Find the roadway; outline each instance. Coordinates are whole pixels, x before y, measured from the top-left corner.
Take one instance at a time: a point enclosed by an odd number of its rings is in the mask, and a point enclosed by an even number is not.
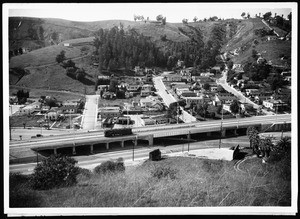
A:
[[[96,166],[103,162],[111,159],[113,160],[122,157],[124,160],[125,166],[129,166],[133,165],[138,164],[149,158],[149,152],[156,149],[160,149],[163,155],[171,155],[180,152],[187,152],[188,147],[190,151],[202,149],[213,148],[219,148],[219,139],[214,140],[209,140],[201,142],[179,143],[175,145],[167,146],[158,145],[150,147],[142,147],[140,146],[134,149],[127,146],[126,150],[101,153],[91,155],[73,156],[74,159],[78,161],[77,166],[88,169],[93,170],[95,166]],[[228,148],[232,146],[240,145],[242,147],[249,147],[249,141],[247,136],[240,136],[232,138],[222,139],[221,148]],[[19,164],[9,165],[10,172],[19,172],[23,174],[28,174],[32,173],[37,163],[28,163],[26,164]]]
[[[104,137],[103,131],[94,131],[92,132],[80,132],[71,134],[59,135],[55,136],[32,139],[15,142],[10,142],[10,149],[14,149],[28,147],[40,147],[50,145],[60,147],[65,144],[66,145],[75,144],[73,143],[88,144],[96,141],[100,143],[103,141],[107,141],[107,139],[113,139]],[[197,133],[212,131],[216,131],[220,130],[221,120],[211,121],[199,122],[187,124],[176,124],[156,126],[134,128],[133,133],[139,136],[146,135],[154,135],[154,137],[159,137],[170,136],[175,135],[186,134],[193,130]],[[285,114],[281,115],[259,116],[254,117],[235,119],[227,119],[222,121],[222,126],[225,128],[240,127],[244,126],[245,127],[253,125],[262,124],[285,123],[283,122],[290,123],[291,121],[291,114]]]
[[[177,102],[176,98],[170,93],[166,91],[166,88],[162,80],[163,77],[159,76],[153,78],[153,82],[159,96],[161,96],[165,104],[169,107],[170,104],[174,102]],[[181,108],[180,106],[182,113],[179,117],[183,122],[187,123],[196,122],[197,120],[196,118],[184,110],[182,106]]]
[[[98,104],[99,95],[86,95],[86,99],[85,108],[83,112],[82,122],[81,126],[83,130],[94,130],[96,126],[97,122]]]

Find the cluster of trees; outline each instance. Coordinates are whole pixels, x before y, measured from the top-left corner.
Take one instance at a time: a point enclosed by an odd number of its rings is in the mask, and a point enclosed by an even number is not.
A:
[[[96,47],[96,54],[99,58],[99,69],[106,69],[110,71],[116,70],[121,68],[130,69],[137,65],[144,67],[160,66],[162,67],[166,64],[166,59],[163,54],[154,44],[149,38],[137,33],[134,29],[130,29],[129,31],[125,32],[122,28],[120,29],[114,27],[111,29],[100,29],[96,34],[94,42],[94,46]]]
[[[139,20],[144,21],[144,16],[142,15],[134,15],[134,21],[135,21]]]
[[[274,31],[273,29],[271,30],[265,28],[261,28],[259,29],[255,29],[254,32],[255,35],[262,37],[269,35],[274,35]]]
[[[11,50],[9,52],[9,59],[14,56],[22,55],[23,53],[23,49],[21,48],[13,50]]]
[[[241,17],[243,17],[245,19],[249,19],[250,18],[250,14],[248,12],[246,16],[246,14],[244,11],[241,15]]]
[[[159,14],[156,18],[156,20],[160,22],[164,25],[166,24],[166,17],[162,17],[164,16],[160,14],[160,16]]]
[[[18,103],[20,104],[24,104],[27,100],[28,97],[29,99],[29,91],[25,92],[24,90],[18,90],[17,93]]]
[[[65,68],[67,76],[68,76],[74,79],[81,81],[85,78],[86,73],[84,69],[82,68],[78,68],[74,62],[70,59],[67,62],[66,60],[65,51],[63,50],[56,56],[56,60],[58,64],[59,62],[63,68]]]

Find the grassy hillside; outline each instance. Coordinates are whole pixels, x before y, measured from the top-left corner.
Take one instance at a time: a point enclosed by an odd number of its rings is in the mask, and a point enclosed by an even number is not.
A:
[[[267,41],[267,37],[261,37],[254,34],[254,31],[257,29],[267,28],[259,18],[253,18],[246,20],[241,20],[239,21],[235,20],[235,24],[237,25],[236,33],[228,43],[224,45],[221,52],[232,51],[239,48],[243,48],[239,53],[239,55],[233,57],[232,60],[235,63],[241,63],[243,64],[249,60],[252,60],[252,50],[255,50],[263,56],[267,61],[271,61],[272,64],[283,65],[290,62],[291,54],[291,41],[283,41],[279,40],[271,41]],[[286,32],[276,27],[276,31],[280,34],[284,34]],[[279,56],[283,54],[283,55],[287,56],[287,60],[281,60]],[[254,45],[254,40],[258,41],[258,45]]]
[[[239,167],[243,172],[237,171],[234,167],[235,161],[205,160],[207,159],[174,157],[161,160],[156,162],[148,161],[138,166],[126,167],[125,172],[104,174],[81,174],[77,176],[78,184],[72,187],[53,189],[46,191],[40,191],[28,189],[24,189],[21,193],[16,185],[10,194],[12,202],[10,203],[18,206],[23,205],[31,207],[200,207],[223,206],[291,206],[290,159],[284,159],[275,161],[268,164],[262,164],[261,159],[257,158],[247,160]],[[17,183],[11,179],[11,183],[22,184],[19,180]],[[20,197],[22,197],[26,202],[20,201]]]

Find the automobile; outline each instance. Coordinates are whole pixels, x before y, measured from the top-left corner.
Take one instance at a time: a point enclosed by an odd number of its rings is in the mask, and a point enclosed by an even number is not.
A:
[[[43,135],[41,134],[36,134],[36,137],[43,137]]]

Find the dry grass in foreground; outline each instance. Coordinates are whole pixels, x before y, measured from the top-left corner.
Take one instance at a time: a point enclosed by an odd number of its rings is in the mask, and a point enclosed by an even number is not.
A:
[[[268,164],[262,164],[261,159],[257,158],[249,159],[239,167],[245,171],[245,173],[235,171],[234,166],[235,161],[225,161],[175,157],[161,160],[162,161],[147,161],[139,166],[127,167],[125,172],[98,175],[93,173],[88,174],[82,173],[77,176],[78,182],[76,186],[41,191],[35,190],[28,190],[28,199],[31,204],[36,207],[176,207],[239,206],[291,206],[291,201],[290,160],[289,156],[284,158],[272,158]],[[20,206],[22,198],[15,202]],[[17,190],[14,189],[12,197]],[[40,202],[33,201],[38,199]],[[23,189],[22,192],[27,191]]]

